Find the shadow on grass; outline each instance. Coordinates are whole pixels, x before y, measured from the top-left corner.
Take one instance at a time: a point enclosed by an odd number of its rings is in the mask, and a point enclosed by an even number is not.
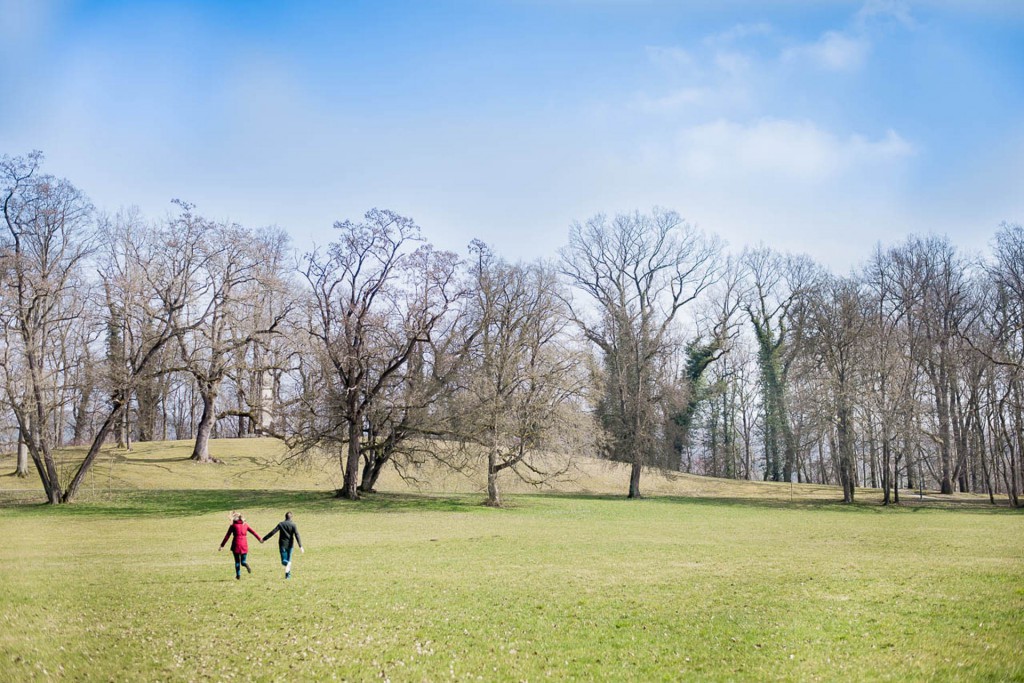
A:
[[[89,495],[69,505],[51,506],[41,502],[39,496],[27,499],[24,495],[12,496],[0,490],[0,509],[16,510],[20,513],[77,517],[97,516],[102,517],[166,516],[183,517],[235,510],[249,511],[254,509],[277,508],[282,513],[287,510],[353,513],[370,512],[394,513],[403,512],[468,512],[480,509],[475,497],[415,495],[411,494],[377,493],[366,495],[359,501],[350,501],[338,498],[331,492],[308,490],[265,490],[243,489],[216,490],[208,489],[183,489],[179,490],[128,490]]]
[[[193,462],[190,456],[184,456],[160,458],[146,457],[130,457],[122,455],[117,455],[113,461],[117,464],[129,463],[143,465],[159,463],[182,463]]]
[[[992,505],[986,500],[933,500],[929,501],[905,500],[899,504],[886,507],[874,500],[860,500],[848,505],[840,500],[735,497],[706,495],[697,496],[653,495],[633,501],[621,495],[578,493],[539,493],[535,494],[524,494],[523,497],[593,501],[617,501],[627,505],[644,504],[667,505],[689,505],[705,507],[718,507],[753,508],[783,510],[817,510],[864,514],[888,514],[926,510],[940,510],[986,514],[1021,514],[1024,510],[1011,508],[1006,505]]]
[[[627,505],[687,505],[721,507],[788,509],[801,510],[818,509],[858,511],[877,506],[865,503],[856,503],[848,506],[839,501],[808,499],[757,498],[718,496],[704,494],[699,496],[671,495],[652,494],[638,499],[629,499],[621,495],[578,493],[544,493],[542,494],[527,494],[534,496],[570,500],[586,500],[617,501]]]
[[[479,494],[450,495],[403,493],[366,493],[360,501],[349,501],[336,497],[333,492],[313,490],[239,489],[173,489],[155,490],[123,489],[84,493],[79,500],[69,505],[50,506],[42,502],[41,492],[0,490],[0,510],[15,511],[19,514],[76,517],[100,517],[123,518],[152,516],[187,517],[234,510],[276,509],[282,513],[287,510],[342,513],[473,512],[495,509],[482,505]],[[613,502],[626,506],[645,505],[666,505],[745,509],[810,510],[863,514],[894,514],[926,510],[953,511],[980,514],[1022,514],[1020,509],[991,505],[986,501],[913,501],[885,508],[875,501],[862,501],[850,504],[824,499],[798,499],[654,495],[637,500],[629,500],[620,495],[585,493],[545,493],[508,495],[506,509],[526,508],[545,500]]]

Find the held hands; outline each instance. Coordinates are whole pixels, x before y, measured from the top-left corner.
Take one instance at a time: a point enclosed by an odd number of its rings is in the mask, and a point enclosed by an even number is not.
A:
[[[223,550],[223,546],[219,546],[218,549],[218,551],[222,551]]]

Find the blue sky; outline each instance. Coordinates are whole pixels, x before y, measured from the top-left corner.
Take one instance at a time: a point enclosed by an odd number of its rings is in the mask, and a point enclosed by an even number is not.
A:
[[[673,208],[703,229],[719,234],[734,248],[761,241],[785,250],[803,251],[842,271],[866,257],[874,243],[928,231],[944,233],[969,249],[983,249],[1000,221],[1024,222],[1024,1],[806,1],[504,0],[405,2],[99,2],[0,0],[0,154],[44,150],[49,171],[69,177],[107,211],[134,204],[152,216],[164,215],[175,197],[194,202],[204,214],[253,226],[277,224],[291,232],[298,248],[330,240],[332,221],[359,216],[373,205],[412,215],[435,244],[460,251],[478,236],[512,259],[555,255],[573,219],[658,205]]]

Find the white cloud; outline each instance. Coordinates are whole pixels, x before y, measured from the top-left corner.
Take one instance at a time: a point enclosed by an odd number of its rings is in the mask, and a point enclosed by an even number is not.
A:
[[[722,50],[715,53],[714,58],[714,64],[718,70],[727,75],[734,77],[742,76],[750,70],[752,63],[752,59],[742,52],[731,50]]]
[[[894,21],[906,28],[914,28],[917,24],[912,15],[908,3],[903,0],[868,0],[856,14],[855,21],[862,26],[876,22]]]
[[[671,71],[686,70],[691,70],[695,68],[696,62],[689,52],[679,47],[670,47],[648,46],[646,50],[649,59],[656,65]]]
[[[819,68],[831,71],[856,71],[864,65],[871,50],[871,43],[864,37],[852,37],[836,31],[827,31],[815,42],[788,48],[781,54],[784,63],[807,63]]]
[[[721,120],[684,129],[677,138],[679,162],[687,175],[704,178],[746,178],[758,176],[771,180],[814,182],[828,180],[869,165],[894,163],[913,154],[913,147],[895,131],[890,130],[880,139],[872,140],[860,135],[842,137],[827,131],[810,122],[774,119],[760,121],[750,125]]]
[[[661,93],[641,93],[635,96],[631,104],[633,110],[656,115],[690,112],[699,109],[705,113],[725,110],[746,105],[748,98],[747,87],[751,70],[757,64],[750,56],[739,50],[728,47],[707,47],[699,55],[679,47],[649,47],[645,50],[651,63],[667,72],[674,86]]]
[[[678,89],[662,96],[655,97],[641,96],[635,107],[642,112],[655,114],[662,113],[670,113],[688,108],[707,104],[714,94],[710,89],[701,87],[690,87]]]
[[[768,35],[774,33],[774,27],[768,23],[760,22],[762,23],[743,23],[735,25],[725,31],[707,36],[703,41],[709,45],[729,44],[750,37]]]

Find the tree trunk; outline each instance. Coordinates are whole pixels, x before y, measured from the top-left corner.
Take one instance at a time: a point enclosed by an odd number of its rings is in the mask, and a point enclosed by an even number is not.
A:
[[[978,456],[980,459],[985,485],[990,500],[990,504],[995,505],[995,500],[993,486],[988,464],[987,444],[983,426],[980,417],[980,412],[976,403],[973,408],[976,423],[978,444],[979,451]]]
[[[57,505],[63,503],[62,495],[58,484],[53,484],[44,488],[47,498],[47,503],[51,505]]]
[[[44,401],[38,369],[41,365],[33,352],[29,351],[26,355],[30,393],[30,411],[26,413],[23,425],[26,429],[30,451],[41,478],[49,503],[54,504],[59,503],[61,490],[59,477],[46,434],[46,416],[44,410]],[[32,340],[26,326],[22,324],[22,338],[27,349],[32,349]]]
[[[762,478],[766,481],[777,481],[779,478],[779,471],[778,464],[779,460],[778,445],[774,412],[770,407],[771,398],[766,396],[764,412],[765,418],[764,432],[765,444],[765,467]]]
[[[364,463],[361,478],[361,482],[358,488],[359,492],[374,492],[376,482],[390,458],[390,453],[375,452],[368,458],[364,458]]]
[[[125,447],[125,423],[123,419],[119,419],[114,426],[113,429],[117,448],[122,449]],[[116,403],[121,401],[122,390],[117,390],[113,399]]]
[[[497,455],[493,447],[488,454],[487,487],[487,498],[486,505],[494,507],[501,507],[501,502],[500,495],[497,483],[498,469]]]
[[[948,388],[949,383],[946,369],[943,363],[939,370],[938,380],[934,387],[937,413],[940,448],[940,490],[942,494],[952,494],[951,439],[950,416]]]
[[[124,406],[116,403],[94,438],[89,451],[80,466],[67,490],[56,502],[70,503],[75,496],[85,476],[90,469],[102,446],[114,425],[120,422],[121,412]]]
[[[29,475],[28,464],[29,457],[27,439],[28,437],[24,430],[19,429],[19,436],[17,450],[17,458],[15,476],[23,479]]]
[[[137,441],[146,442],[155,440],[157,431],[158,411],[158,406],[162,401],[162,381],[156,378],[147,378],[137,384],[135,394],[137,407],[136,418],[136,431]]]
[[[902,457],[898,450],[893,457],[892,482],[892,501],[895,505],[900,503],[899,492],[899,487],[900,479],[899,474],[900,468],[900,464]]]
[[[28,476],[28,448],[23,439],[19,439],[17,451],[17,458],[15,476],[20,478],[24,478]]]
[[[886,427],[883,424],[882,445],[882,464],[881,468],[883,495],[883,505],[889,505],[891,502],[891,493],[893,477],[891,463],[891,446]]]
[[[87,383],[86,387],[82,391],[81,396],[75,407],[74,428],[72,440],[73,445],[78,446],[82,445],[85,441],[88,422],[88,417],[90,398],[92,391],[91,383]]]
[[[960,395],[959,383],[954,375],[950,383],[950,406],[953,444],[955,448],[956,457],[953,469],[952,480],[956,482],[959,492],[964,493],[969,491],[967,476],[969,464],[967,441],[967,430],[965,422],[965,416]]]
[[[23,431],[29,454],[35,466],[49,504],[59,504],[61,500],[59,481],[56,477],[52,460],[45,443],[41,443],[36,437],[35,430],[27,428]],[[31,424],[31,418],[28,414],[23,417],[26,428]]]
[[[1013,413],[1014,434],[1007,434],[1010,458],[1008,463],[1009,475],[1007,486],[1010,502],[1013,507],[1019,507],[1019,499],[1020,485],[1018,463],[1021,448],[1024,444],[1024,423],[1021,416],[1021,395],[1019,382],[1013,382],[1013,392],[1014,396]]]
[[[125,448],[128,452],[132,450],[132,434],[130,416],[130,410],[127,406],[123,412],[124,431],[125,441]]]
[[[744,434],[743,438],[744,442],[744,479],[751,480],[752,472],[752,438],[746,424],[746,416],[744,416]]]
[[[201,396],[203,408],[196,434],[195,443],[191,459],[198,462],[205,463],[218,462],[209,454],[209,442],[214,422],[216,418],[215,414],[216,394],[212,391],[201,391]]]
[[[796,463],[797,451],[796,442],[783,395],[782,394],[782,388],[780,385],[779,407],[780,423],[783,439],[784,460],[783,464],[782,481],[791,482],[794,469]]]
[[[868,467],[869,465],[868,479],[871,488],[878,488],[878,445],[874,431],[872,428],[868,437]],[[872,419],[868,415],[867,420]]]
[[[249,434],[249,429],[251,421],[251,415],[255,412],[250,408],[247,412],[241,393],[238,393],[236,405],[238,410],[237,421],[237,434],[239,438],[246,438]]]
[[[631,466],[631,470],[628,499],[637,499],[641,498],[639,483],[640,483],[641,469],[641,464],[637,461],[635,459]]]
[[[343,474],[344,480],[343,487],[338,493],[339,497],[351,500],[359,500],[358,485],[358,473],[360,458],[360,442],[362,422],[362,417],[357,411],[350,411],[351,418],[349,422],[347,452]]]
[[[824,456],[824,437],[820,437],[817,442],[818,464],[820,483],[823,484],[828,484],[828,478]]]
[[[851,412],[845,392],[845,383],[842,383],[837,403],[837,419],[836,432],[839,461],[839,477],[843,487],[843,503],[854,503],[854,494],[856,471],[854,452],[854,440],[853,427],[851,423]]]

